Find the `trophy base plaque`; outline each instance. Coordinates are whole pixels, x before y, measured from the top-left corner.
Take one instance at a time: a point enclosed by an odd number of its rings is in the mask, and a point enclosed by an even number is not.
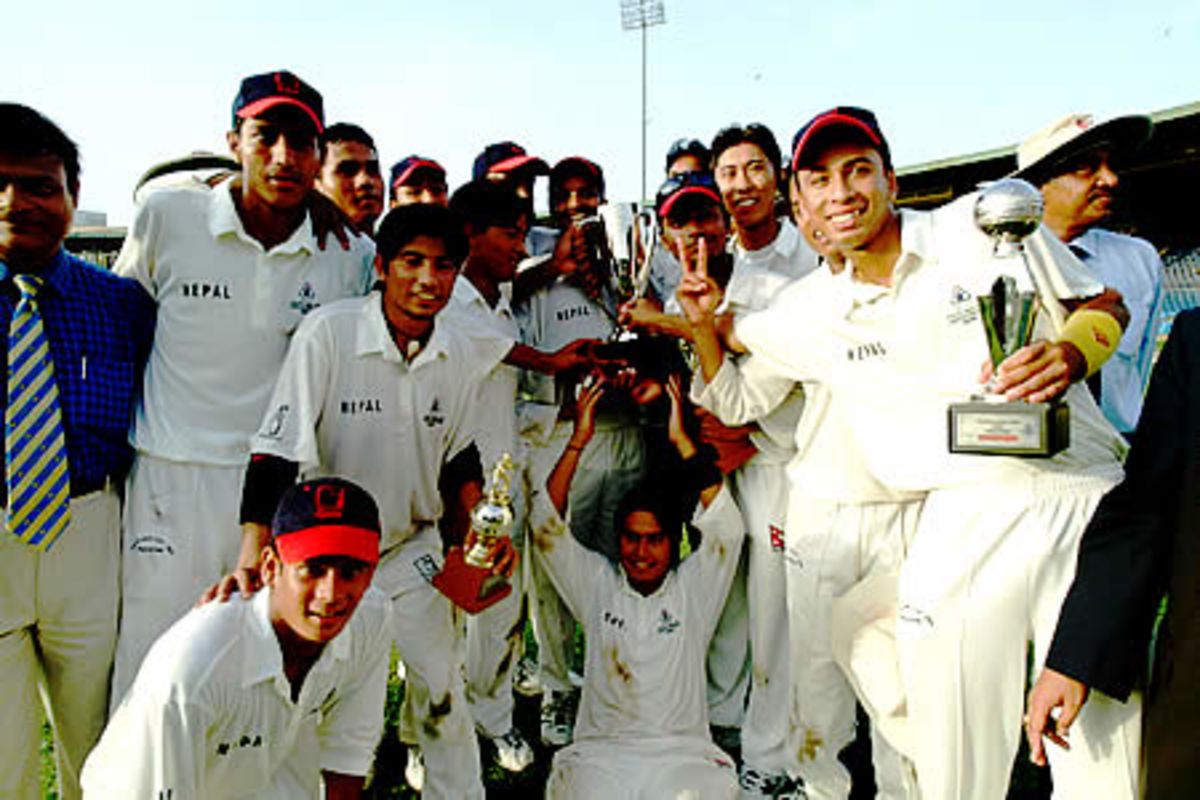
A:
[[[1021,401],[997,402],[980,399],[951,405],[948,410],[949,448],[952,453],[1033,457],[1049,457],[1069,447],[1069,407],[1060,401],[1037,403]]]
[[[453,548],[446,554],[443,569],[432,578],[432,584],[458,607],[471,614],[476,614],[505,598],[512,592],[512,586],[504,577],[490,574],[490,568],[474,566],[466,561],[461,548]]]

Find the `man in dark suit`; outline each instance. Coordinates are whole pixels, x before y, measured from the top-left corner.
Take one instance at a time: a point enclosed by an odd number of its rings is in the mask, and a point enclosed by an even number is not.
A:
[[[1067,732],[1093,689],[1122,700],[1134,695],[1146,666],[1149,639],[1165,592],[1169,607],[1158,634],[1153,673],[1146,696],[1143,755],[1143,787],[1146,799],[1200,796],[1200,689],[1196,679],[1200,660],[1200,536],[1196,530],[1200,501],[1200,310],[1180,314],[1155,369],[1126,467],[1126,479],[1104,498],[1081,541],[1076,578],[1062,608],[1056,633],[1042,672],[1031,693],[1026,726],[1033,760],[1044,764],[1043,736],[1065,747]]]

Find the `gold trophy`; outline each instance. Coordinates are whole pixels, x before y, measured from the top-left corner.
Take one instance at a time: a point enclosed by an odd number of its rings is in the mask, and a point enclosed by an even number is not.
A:
[[[490,574],[494,564],[490,554],[499,539],[511,536],[514,518],[510,493],[510,485],[513,463],[509,454],[504,452],[494,467],[488,494],[471,511],[471,527],[477,536],[474,545],[464,554],[462,548],[452,548],[447,555],[443,568],[432,580],[433,585],[456,605],[471,614],[476,614],[508,596],[513,588],[504,576]]]
[[[1069,446],[1069,408],[1059,399],[1046,402],[1010,401],[992,389],[994,375],[983,394],[949,407],[949,450],[956,453],[1037,457],[1049,457]],[[1042,199],[1037,189],[1020,179],[1006,179],[990,184],[980,194],[974,210],[976,225],[994,241],[993,255],[998,258],[1020,258],[1032,285],[1036,287],[1023,242],[1040,224],[1043,211]],[[1013,276],[1002,275],[994,282],[990,292],[977,298],[988,344],[993,369],[1030,341],[1039,304],[1036,290],[1021,290]]]

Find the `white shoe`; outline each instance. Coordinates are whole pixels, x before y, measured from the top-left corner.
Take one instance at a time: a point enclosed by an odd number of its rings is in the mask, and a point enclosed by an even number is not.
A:
[[[425,776],[425,765],[422,752],[417,745],[408,745],[407,762],[404,772],[406,781],[415,792],[422,792]]]
[[[541,739],[546,746],[557,747],[569,745],[572,740],[579,695],[577,691],[547,691],[543,695],[541,706]]]
[[[522,657],[516,666],[513,681],[514,690],[521,695],[528,697],[539,696],[544,692],[539,673],[539,665],[533,660],[527,657]]]
[[[505,734],[491,739],[496,749],[496,762],[508,772],[517,773],[521,772],[535,761],[535,754],[532,748],[521,733],[516,727],[512,727]]]

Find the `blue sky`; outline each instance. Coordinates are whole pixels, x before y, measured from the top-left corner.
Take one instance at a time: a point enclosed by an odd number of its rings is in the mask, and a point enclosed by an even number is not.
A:
[[[25,1],[4,11],[6,67],[0,97],[30,104],[57,121],[81,146],[84,163],[82,207],[106,211],[112,223],[128,222],[133,182],[151,163],[197,149],[223,150],[230,105],[241,76],[286,66],[324,93],[328,121],[356,121],[372,132],[387,163],[416,151],[447,165],[452,186],[467,179],[471,159],[486,143],[511,137],[549,160],[580,153],[603,164],[613,199],[636,198],[640,183],[640,36],[620,29],[619,0],[441,0],[351,0],[318,4],[302,0],[212,0],[191,4],[136,1],[55,5]],[[796,0],[665,0],[667,24],[649,32],[648,186],[652,192],[660,177],[662,155],[671,141],[686,134],[707,140],[725,123],[759,121],[772,127],[785,150],[796,128],[817,111],[842,102],[876,110],[900,166],[1011,144],[1067,112],[1089,111],[1101,116],[1166,108],[1200,100],[1200,4],[1192,0],[1148,0],[1140,3],[1093,0],[1010,0],[1006,2],[859,0],[819,3]]]

